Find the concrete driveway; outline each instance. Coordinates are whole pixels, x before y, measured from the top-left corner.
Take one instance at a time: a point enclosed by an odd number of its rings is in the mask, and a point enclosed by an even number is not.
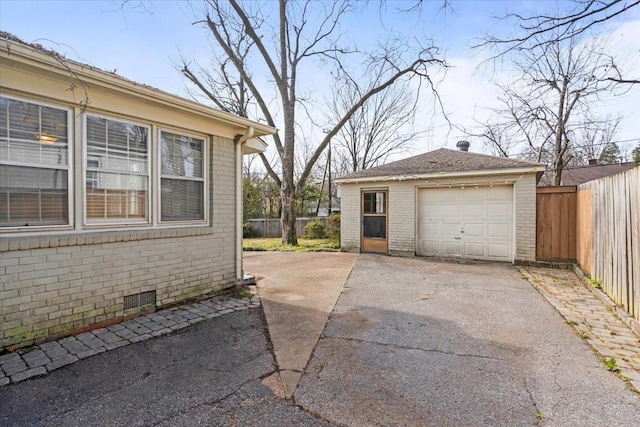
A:
[[[346,425],[446,426],[483,425],[640,426],[640,396],[630,390],[622,380],[606,370],[594,353],[563,321],[561,317],[510,264],[437,262],[418,258],[411,259],[369,255],[360,255],[293,397],[301,407],[330,421]]]
[[[256,276],[259,291],[279,372],[286,397],[291,398],[330,315],[343,288],[358,255],[354,254],[323,252],[311,253],[266,252],[246,252],[244,256],[244,270]]]

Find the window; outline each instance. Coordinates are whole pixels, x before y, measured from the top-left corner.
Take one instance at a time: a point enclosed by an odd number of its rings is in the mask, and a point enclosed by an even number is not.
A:
[[[385,192],[373,192],[371,193],[364,193],[364,214],[383,214],[385,211]]]
[[[161,131],[160,136],[161,189],[160,194],[160,201],[161,221],[204,221],[205,192],[204,177],[205,173],[204,158],[205,140],[169,132]]]
[[[69,112],[66,110],[0,96],[0,227],[13,227],[59,225],[66,225],[70,224],[69,211],[69,186],[70,154],[68,128]]]
[[[149,129],[143,126],[89,115],[86,119],[86,153],[85,176],[86,200],[86,218],[89,223],[104,222],[149,222]]]

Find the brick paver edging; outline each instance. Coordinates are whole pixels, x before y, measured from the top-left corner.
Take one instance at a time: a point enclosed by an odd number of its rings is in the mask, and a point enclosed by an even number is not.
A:
[[[204,301],[155,312],[103,328],[20,350],[0,356],[0,387],[36,376],[42,375],[85,358],[127,345],[170,333],[207,319],[211,319],[228,313],[261,307],[260,298],[254,295],[252,298],[239,298],[217,297]]]
[[[605,362],[614,359],[616,363],[610,362],[608,369],[618,373],[633,389],[640,392],[640,338],[618,314],[614,305],[596,294],[585,281],[574,272],[569,270],[526,266],[518,267],[524,278],[528,280],[556,309],[575,330],[596,352]]]

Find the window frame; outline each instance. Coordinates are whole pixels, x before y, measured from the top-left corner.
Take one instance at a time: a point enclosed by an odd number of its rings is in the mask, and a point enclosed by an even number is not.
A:
[[[165,127],[159,126],[155,134],[157,143],[155,144],[156,152],[154,159],[156,163],[155,169],[157,172],[154,181],[157,191],[157,200],[155,212],[158,225],[163,227],[193,225],[209,225],[209,155],[209,137],[201,134]],[[199,220],[162,220],[162,178],[169,179],[203,182],[203,219]],[[201,140],[203,144],[202,153],[202,178],[195,178],[171,175],[163,175],[162,170],[162,151],[161,147],[162,141],[162,132],[188,137]]]
[[[150,124],[138,122],[116,116],[89,112],[82,113],[82,163],[81,167],[82,173],[81,191],[82,195],[82,212],[83,220],[82,224],[83,228],[90,229],[136,227],[149,227],[153,225],[153,193],[152,182],[154,179],[154,172],[152,168],[153,146],[152,127]],[[145,215],[144,219],[129,219],[116,220],[107,218],[103,220],[89,220],[87,213],[87,174],[88,170],[87,165],[90,156],[88,152],[88,118],[89,116],[111,121],[142,127],[147,129],[147,151],[146,166],[147,170],[146,175],[140,174],[137,176],[147,176],[147,182],[146,188],[147,196]],[[102,159],[98,159],[101,164]]]
[[[26,162],[4,160],[0,159],[0,164],[8,166],[26,167],[36,169],[49,169],[66,171],[67,175],[67,224],[15,226],[0,227],[1,232],[64,230],[73,229],[75,221],[74,210],[75,190],[74,169],[74,164],[75,154],[74,149],[75,145],[72,108],[65,106],[44,102],[37,100],[0,93],[0,97],[16,101],[54,109],[66,112],[67,134],[67,162],[65,167],[55,167],[48,165]]]

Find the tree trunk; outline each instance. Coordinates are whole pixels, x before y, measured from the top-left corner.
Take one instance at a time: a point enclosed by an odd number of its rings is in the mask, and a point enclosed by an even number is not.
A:
[[[281,215],[282,237],[282,243],[292,245],[297,245],[296,220],[296,185],[294,181],[294,153],[295,131],[295,124],[294,107],[293,102],[283,102],[285,120],[284,121],[284,144],[282,158],[282,176],[281,199],[282,210]]]
[[[285,185],[283,185],[282,198],[282,214],[281,218],[282,234],[282,244],[297,245],[296,221],[295,202],[295,197],[291,194],[286,194]]]

